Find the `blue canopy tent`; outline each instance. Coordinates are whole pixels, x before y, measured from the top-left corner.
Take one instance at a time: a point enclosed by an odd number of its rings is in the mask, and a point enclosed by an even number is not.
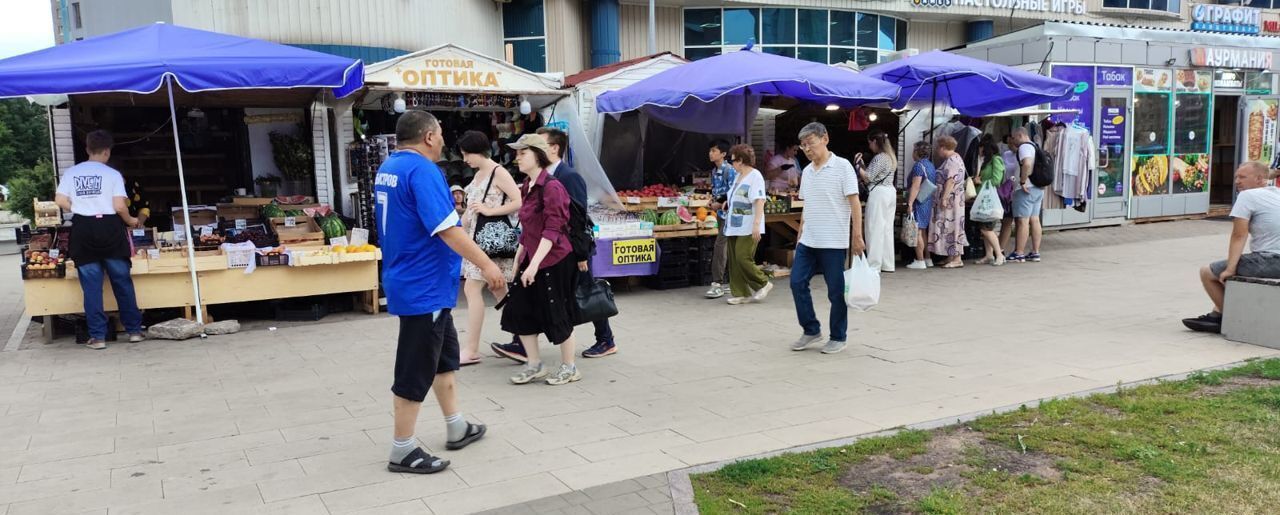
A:
[[[695,132],[748,135],[762,97],[782,97],[848,107],[892,101],[899,96],[899,86],[844,69],[777,55],[755,52],[749,44],[745,49],[688,63],[664,71],[620,90],[605,93],[597,99],[597,112],[615,114],[637,110],[676,128]]]
[[[158,23],[0,60],[0,98],[116,94],[150,95],[166,88],[171,120],[177,120],[174,98],[175,89],[198,95],[222,91],[245,90],[313,89],[331,92],[337,99],[347,96],[363,88],[363,64],[359,61],[259,40]],[[180,190],[184,217],[190,220],[178,125],[170,122],[173,128]],[[185,238],[198,322],[204,323],[191,238]]]

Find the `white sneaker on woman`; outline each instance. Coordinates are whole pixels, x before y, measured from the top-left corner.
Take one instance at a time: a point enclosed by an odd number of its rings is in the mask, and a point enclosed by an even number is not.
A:
[[[922,260],[916,260],[906,266],[908,269],[919,270],[923,270],[927,268],[926,262]]]

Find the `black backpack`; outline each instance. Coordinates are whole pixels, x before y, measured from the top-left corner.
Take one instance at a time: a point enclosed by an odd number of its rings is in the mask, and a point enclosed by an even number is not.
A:
[[[1054,167],[1053,158],[1042,150],[1040,146],[1031,142],[1023,144],[1033,146],[1035,153],[1033,168],[1029,178],[1030,182],[1035,186],[1039,188],[1044,188],[1052,185],[1054,181]]]
[[[594,223],[590,218],[585,207],[571,198],[569,208],[570,215],[567,234],[572,247],[575,261],[588,261],[594,256],[596,245],[593,234]],[[552,175],[551,180],[560,180]]]

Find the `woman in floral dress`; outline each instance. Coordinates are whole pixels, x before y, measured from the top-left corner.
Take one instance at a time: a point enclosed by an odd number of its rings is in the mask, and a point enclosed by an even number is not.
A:
[[[480,131],[469,131],[459,138],[458,145],[465,162],[477,172],[470,183],[465,189],[466,209],[462,217],[463,230],[474,238],[477,215],[494,216],[510,215],[517,212],[522,204],[519,187],[509,172],[490,158],[490,144],[488,138]],[[467,304],[467,330],[460,351],[460,364],[464,366],[480,363],[479,348],[485,309],[484,292],[486,284],[478,267],[464,258],[461,271],[465,281],[463,288]],[[490,256],[493,262],[501,268],[509,284],[513,277],[513,258],[495,258]],[[497,299],[505,297],[505,292],[497,292]]]
[[[967,242],[965,227],[965,188],[966,172],[962,158],[956,153],[957,141],[949,136],[940,136],[936,142],[936,156],[944,163],[937,169],[938,188],[937,199],[933,212],[932,222],[929,227],[929,250],[934,254],[947,256],[948,260],[941,268],[959,268],[963,267],[962,254]]]

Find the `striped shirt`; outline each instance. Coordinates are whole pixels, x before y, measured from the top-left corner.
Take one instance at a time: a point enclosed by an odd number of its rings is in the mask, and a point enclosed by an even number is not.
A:
[[[851,207],[847,196],[859,194],[857,174],[849,161],[833,153],[821,169],[815,170],[812,162],[804,170],[799,193],[804,202],[802,217],[803,231],[799,243],[809,248],[822,249],[847,249],[850,245]]]

